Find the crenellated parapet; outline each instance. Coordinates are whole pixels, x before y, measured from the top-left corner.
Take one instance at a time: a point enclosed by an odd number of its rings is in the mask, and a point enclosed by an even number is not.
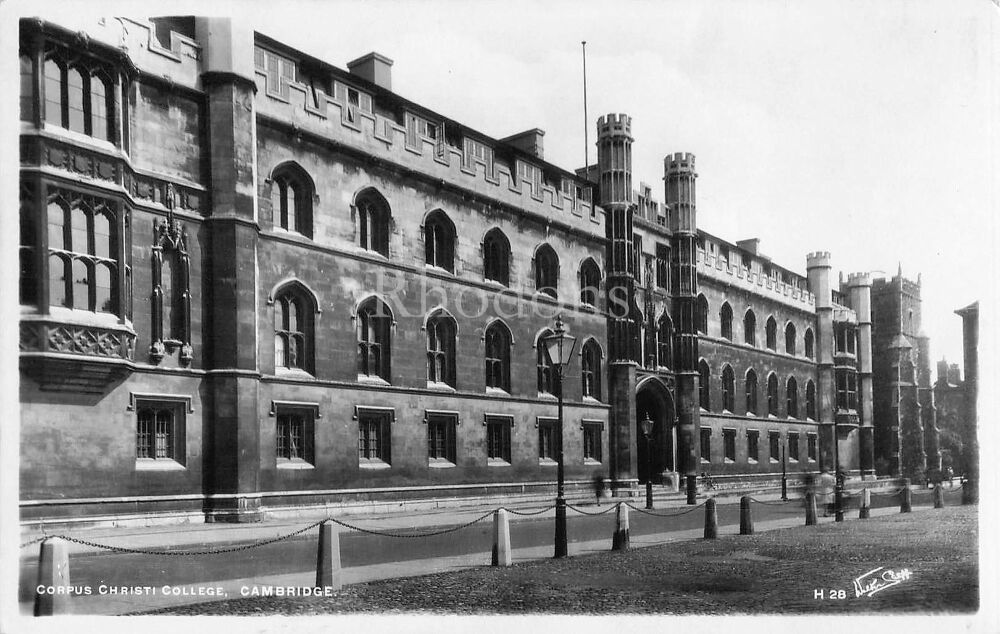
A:
[[[695,155],[691,153],[677,152],[671,155],[667,155],[664,160],[666,174],[668,175],[695,172]]]
[[[259,69],[255,75],[257,90],[255,104],[259,122],[288,130],[292,139],[301,140],[308,135],[315,142],[333,147],[349,148],[368,157],[369,161],[439,182],[446,182],[498,201],[542,216],[548,220],[559,221],[594,235],[604,235],[603,210],[589,202],[563,193],[559,185],[545,183],[532,184],[511,174],[514,166],[470,160],[462,148],[440,139],[434,140],[410,134],[405,126],[383,116],[350,106],[334,97],[294,81],[287,82],[287,97],[266,90],[266,77]]]
[[[626,114],[616,114],[612,113],[599,117],[597,126],[599,138],[603,136],[627,136],[629,141],[633,140],[631,134],[631,126],[632,118]]]
[[[731,265],[723,257],[699,249],[697,255],[698,273],[731,286],[759,294],[765,295],[774,300],[796,308],[812,311],[815,304],[815,298],[812,293],[793,284],[787,284],[770,276],[755,273],[741,266]]]

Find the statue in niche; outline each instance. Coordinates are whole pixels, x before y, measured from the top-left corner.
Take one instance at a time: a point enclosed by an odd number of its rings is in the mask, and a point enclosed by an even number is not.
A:
[[[180,348],[179,361],[186,366],[193,358],[193,351],[190,340],[190,261],[186,245],[186,234],[180,220],[173,215],[174,192],[173,185],[167,184],[165,202],[168,209],[168,218],[154,223],[154,235],[152,251],[152,320],[150,358],[158,364],[166,354]]]

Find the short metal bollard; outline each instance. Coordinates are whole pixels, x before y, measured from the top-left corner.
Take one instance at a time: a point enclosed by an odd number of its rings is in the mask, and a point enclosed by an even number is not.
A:
[[[705,508],[706,512],[705,516],[704,533],[704,539],[717,539],[718,535],[718,520],[716,506],[716,502],[714,498],[709,498],[706,502]]]
[[[629,525],[629,507],[625,504],[619,503],[616,512],[616,529],[613,538],[612,550],[618,551],[623,550],[628,550],[630,546]]]
[[[339,591],[343,585],[342,578],[339,533],[332,521],[328,520],[319,525],[319,541],[317,559],[316,586],[321,588],[328,587]]]
[[[938,509],[940,508],[944,508],[944,493],[941,484],[937,484],[934,488],[933,492],[934,508]]]
[[[740,500],[740,535],[754,535],[754,530],[751,507],[751,500],[749,496],[742,496]]]
[[[861,498],[859,510],[859,519],[870,519],[870,511],[871,501],[869,489],[867,487],[861,490]]]
[[[810,492],[806,494],[805,519],[805,525],[809,526],[817,524],[817,517],[816,498],[814,493]]]
[[[68,553],[68,545],[64,540],[57,538],[49,538],[40,543],[37,585],[49,588],[68,588],[71,586]],[[34,616],[48,616],[64,614],[68,613],[71,599],[68,593],[36,593],[34,605]]]
[[[512,565],[512,555],[510,541],[510,534],[508,514],[505,509],[498,509],[494,514],[493,544],[491,565],[505,567]]]
[[[912,492],[910,488],[910,479],[903,479],[903,485],[900,509],[900,513],[910,513],[912,509]]]

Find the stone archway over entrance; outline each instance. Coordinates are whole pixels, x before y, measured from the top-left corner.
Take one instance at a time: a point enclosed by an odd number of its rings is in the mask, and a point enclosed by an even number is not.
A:
[[[677,459],[676,416],[673,400],[667,387],[658,378],[650,377],[638,383],[636,399],[636,416],[635,425],[637,444],[637,475],[640,483],[644,483],[650,478],[655,485],[665,482],[664,475],[676,471]],[[648,443],[642,430],[641,421],[648,415],[654,423],[652,433]]]

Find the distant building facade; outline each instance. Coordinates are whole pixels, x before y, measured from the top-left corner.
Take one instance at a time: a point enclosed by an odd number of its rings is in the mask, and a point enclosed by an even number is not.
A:
[[[883,472],[922,481],[939,478],[942,465],[934,391],[931,380],[930,341],[921,326],[922,307],[920,277],[915,281],[904,278],[900,270],[895,277],[876,279],[872,288],[874,365],[874,415],[876,423],[875,454]]]
[[[253,522],[268,513],[374,501],[551,491],[557,457],[556,373],[542,343],[560,313],[577,340],[576,355],[565,371],[563,440],[567,478],[577,488],[604,477],[618,491],[648,480],[695,492],[700,474],[747,479],[839,469],[856,476],[875,474],[875,454],[893,442],[878,435],[877,355],[892,349],[897,375],[905,370],[901,348],[876,345],[880,282],[858,272],[834,289],[830,253],[810,253],[804,276],[770,261],[754,239],[730,243],[698,228],[695,156],[669,153],[664,161],[664,203],[631,177],[632,118],[614,113],[597,120],[598,165],[569,171],[545,161],[541,129],[495,139],[392,93],[391,60],[373,52],[340,69],[224,18],[108,19],[70,27],[31,19],[21,22],[21,510],[24,521],[192,519]],[[922,383],[896,377],[897,409],[917,410]],[[647,416],[655,423],[648,442],[639,429]]]

